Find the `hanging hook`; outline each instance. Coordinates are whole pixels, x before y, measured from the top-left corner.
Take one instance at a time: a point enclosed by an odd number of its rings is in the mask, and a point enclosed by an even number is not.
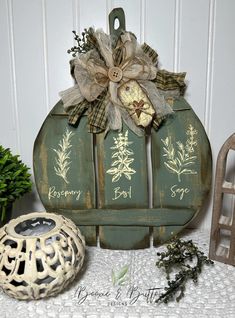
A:
[[[110,12],[109,17],[109,25],[110,35],[115,35],[113,36],[118,37],[121,33],[121,32],[126,30],[125,23],[125,14],[123,9],[121,8],[115,8]],[[118,28],[115,29],[115,23],[116,21],[119,22]]]

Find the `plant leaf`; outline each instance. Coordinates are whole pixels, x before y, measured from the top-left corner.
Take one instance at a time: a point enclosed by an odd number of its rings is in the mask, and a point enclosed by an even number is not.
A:
[[[118,173],[112,177],[112,182],[116,182],[120,179],[121,175],[120,171],[119,173]]]
[[[187,157],[185,160],[185,161],[192,160],[196,160],[198,158],[195,156],[189,156],[191,157]]]
[[[183,169],[181,172],[181,173],[186,174],[197,174],[197,172],[193,170],[187,169]]]
[[[117,273],[116,271],[116,276],[115,274],[117,280],[119,281],[120,280],[127,274],[129,267],[130,266],[126,265],[125,266],[121,268]]]
[[[123,286],[127,280],[126,276],[124,276],[124,277],[117,281],[117,283],[119,286]]]
[[[178,171],[167,163],[165,162],[164,161],[165,166],[172,172],[174,173],[178,173]]]
[[[189,161],[190,162],[186,162],[182,165],[184,166],[188,166],[194,164],[195,164],[195,162]]]
[[[115,166],[120,163],[120,160],[115,160],[111,165],[112,167]],[[107,172],[108,172],[108,171],[107,170]]]
[[[176,157],[176,162],[179,164],[176,166],[180,166],[178,167],[182,166],[182,163],[178,157]]]
[[[112,268],[112,273],[111,278],[112,276],[112,282],[115,287],[116,283],[116,277],[113,269]]]
[[[120,152],[116,152],[112,154],[112,158],[118,157],[119,153]]]
[[[126,148],[125,153],[125,154],[129,155],[133,155],[134,154],[132,150],[127,150]]]
[[[115,174],[119,172],[117,171],[119,171],[117,167],[113,167],[107,170],[108,175],[109,174]]]
[[[182,162],[184,161],[184,157],[182,153],[179,151],[177,151],[179,158]]]
[[[124,160],[126,164],[127,163],[130,164],[131,163],[135,160],[133,158],[129,158]]]

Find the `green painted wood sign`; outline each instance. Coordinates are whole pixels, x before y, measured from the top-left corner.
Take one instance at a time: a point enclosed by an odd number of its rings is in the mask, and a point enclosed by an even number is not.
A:
[[[63,106],[61,102],[56,105],[46,119],[35,141],[34,154],[34,171],[37,188],[42,202],[47,211],[61,213],[73,219],[82,230],[88,244],[96,245],[97,225],[99,233],[101,247],[121,249],[149,247],[149,231],[153,226],[154,245],[162,243],[170,237],[176,234],[194,218],[203,205],[211,186],[211,149],[203,127],[188,103],[182,98],[175,101],[173,108],[175,112],[172,118],[168,119],[157,132],[152,129],[151,140],[151,167],[148,167],[145,137],[138,137],[124,126],[122,132],[110,132],[106,138],[100,133],[96,138],[96,148],[94,144],[94,136],[83,129],[87,122],[86,116],[82,117],[81,123],[77,128],[69,127],[67,123],[67,116],[63,110]],[[129,171],[113,173],[111,169],[116,153],[120,151],[124,152],[123,161],[130,160]],[[153,182],[152,190],[148,186],[148,169],[152,170]],[[119,148],[121,140],[126,140],[128,144],[124,150]],[[149,203],[149,194],[151,190],[153,201]],[[93,160],[97,152],[97,161]]]
[[[210,145],[204,129],[200,121],[188,103],[182,96],[172,99],[173,114],[163,122],[157,131],[152,128],[148,135],[139,137],[123,122],[122,130],[118,131],[110,130],[107,135],[103,132],[96,134],[88,133],[87,128],[89,117],[84,113],[76,127],[68,125],[68,115],[64,110],[62,100],[56,104],[45,120],[35,141],[33,156],[35,181],[40,198],[47,211],[59,213],[71,218],[80,228],[86,239],[87,245],[96,245],[98,236],[100,246],[104,248],[117,249],[128,249],[145,248],[150,246],[150,234],[153,233],[153,246],[163,243],[183,229],[197,214],[201,209],[206,199],[211,186],[211,171],[212,161]],[[125,29],[124,15],[119,10],[113,11],[110,17],[110,23],[114,23],[115,18],[120,17],[121,27]]]

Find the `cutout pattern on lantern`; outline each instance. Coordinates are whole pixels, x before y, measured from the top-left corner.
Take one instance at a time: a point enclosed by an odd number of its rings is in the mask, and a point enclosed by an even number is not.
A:
[[[7,294],[15,298],[22,299],[37,299],[57,294],[67,286],[75,277],[83,265],[85,249],[85,241],[79,230],[72,221],[62,216],[50,213],[32,213],[15,219],[0,229],[0,285]]]

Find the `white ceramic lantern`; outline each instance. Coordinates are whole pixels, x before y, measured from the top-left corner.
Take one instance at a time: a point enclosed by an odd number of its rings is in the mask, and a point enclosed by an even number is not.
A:
[[[21,216],[11,221],[0,229],[0,285],[7,294],[15,298],[22,299],[37,299],[54,295],[63,290],[75,277],[83,265],[85,249],[85,241],[79,230],[72,221],[62,216],[50,213],[33,213]]]

